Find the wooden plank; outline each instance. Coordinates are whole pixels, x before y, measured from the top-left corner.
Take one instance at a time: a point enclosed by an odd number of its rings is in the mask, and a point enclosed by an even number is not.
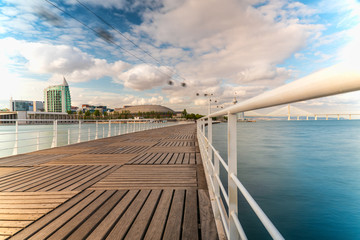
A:
[[[198,189],[202,189],[207,190],[208,188],[205,176],[204,169],[202,164],[196,164],[198,165],[194,165],[196,166],[197,178],[197,183]]]
[[[164,164],[164,165],[169,163],[170,159],[172,158],[174,154],[172,153],[168,153],[167,156],[160,164]]]
[[[14,234],[22,229],[23,228],[4,228],[0,227],[0,234],[3,235],[9,235],[9,236]]]
[[[168,218],[165,229],[163,237],[163,239],[180,239],[181,234],[182,222],[183,210],[184,202],[185,190],[175,190],[175,191]]]
[[[115,193],[114,191],[106,191],[102,194],[92,202],[87,205],[82,210],[77,212],[75,216],[68,221],[54,232],[52,232],[50,237],[46,239],[52,240],[56,240],[65,238],[68,235],[75,229],[87,218],[92,215],[93,212]]]
[[[0,235],[0,240],[4,240],[9,238],[9,235]]]
[[[34,191],[33,189],[37,190],[36,189],[36,187],[45,183],[45,184],[50,183],[57,180],[61,180],[64,175],[70,175],[74,173],[80,169],[76,166],[73,167],[66,167],[61,169],[57,171],[55,171],[50,174],[43,175],[42,177],[38,177],[36,174],[31,180],[27,181],[23,181],[23,182],[24,183],[15,185],[10,188],[6,188],[6,191]]]
[[[6,175],[10,173],[18,171],[23,169],[25,168],[21,168],[5,167],[0,167],[0,176]]]
[[[161,190],[152,190],[149,197],[148,198],[145,203],[140,212],[133,223],[125,238],[130,240],[135,239],[143,239],[144,235],[145,235],[147,226],[149,225],[150,219],[152,216],[158,203],[159,198],[161,193]]]
[[[33,222],[31,221],[18,221],[20,220],[12,221],[4,220],[0,220],[0,228],[22,228],[30,224],[31,223]]]
[[[6,214],[0,213],[0,219],[1,221],[12,220],[16,220],[27,221],[36,220],[42,216],[44,215],[42,214],[23,214],[25,213],[17,214]]]
[[[28,176],[25,178],[21,178],[17,181],[11,182],[5,186],[1,187],[0,190],[2,191],[6,190],[7,191],[13,191],[20,188],[23,188],[30,185],[38,182],[41,180],[46,180],[51,176],[56,177],[56,175],[67,171],[65,170],[69,170],[64,167],[60,166],[59,167],[55,167],[51,169],[47,168],[37,174],[33,174]],[[40,168],[42,167],[37,167]]]
[[[90,176],[89,177],[84,179],[76,184],[75,184],[70,188],[66,188],[69,189],[77,191],[81,191],[91,186],[95,183],[102,179],[113,172],[117,170],[121,166],[113,166],[108,170],[104,172],[103,172],[97,176],[96,177],[94,176],[90,179],[89,180]],[[65,188],[64,190],[66,190]],[[80,186],[77,186],[78,185]]]
[[[146,240],[161,239],[165,226],[173,194],[173,190],[163,190],[160,200],[153,217],[144,238]]]
[[[44,164],[42,164],[42,166],[49,165],[122,165],[129,162],[132,159],[138,155],[139,154],[89,154],[85,153],[83,154],[78,154],[48,162]]]
[[[83,199],[71,208],[71,210],[65,212],[61,215],[56,218],[55,221],[52,221],[35,233],[35,234],[31,235],[30,239],[44,239],[48,237],[61,226],[75,216],[75,215],[98,197],[103,194],[104,191],[95,191]]]
[[[88,240],[92,240],[103,239],[107,236],[107,233],[111,230],[112,226],[116,223],[117,219],[121,218],[128,207],[132,202],[139,192],[139,190],[131,190],[121,199],[111,211],[97,227],[92,232],[87,238]]]
[[[142,207],[148,196],[150,192],[150,190],[141,190],[134,200],[125,213],[116,224],[113,228],[112,230],[107,237],[107,239],[122,239],[132,224],[138,213]]]
[[[179,155],[179,153],[174,153],[174,154],[168,163],[169,164],[175,164],[176,161]]]
[[[156,164],[161,164],[161,162],[163,162],[166,157],[167,157],[168,153],[162,153],[158,159],[153,163]]]
[[[51,212],[32,224],[17,234],[12,237],[12,239],[15,239],[22,240],[27,238],[37,231],[41,229],[54,219],[55,219],[62,214],[82,200],[93,193],[93,191],[84,191],[69,200]]]
[[[143,163],[145,164],[153,164],[164,154],[158,153],[156,153],[152,159],[150,159],[146,162]]]
[[[47,167],[43,168],[39,167],[32,167],[28,173],[19,175],[19,176],[11,178],[10,176],[6,176],[7,179],[0,178],[1,183],[0,184],[0,191],[8,188],[15,185],[15,186],[21,184],[25,182],[27,183],[30,181],[34,181],[34,176],[36,176],[36,180],[35,181],[41,178],[46,178],[48,175],[60,170],[62,170],[66,167],[60,166],[59,166],[51,168]]]
[[[195,155],[195,153],[190,153],[190,157],[189,164],[196,164]]]
[[[200,189],[199,191],[198,189],[199,207],[200,216],[201,234],[201,238],[203,239],[207,239],[211,240],[214,239],[218,239],[218,235],[216,230],[216,226],[209,197],[207,191],[205,190]]]
[[[40,191],[38,190],[46,191],[51,189],[66,182],[70,179],[74,178],[77,176],[81,176],[87,172],[96,169],[96,166],[87,166],[83,167],[81,166],[77,166],[73,168],[69,168],[68,167],[69,171],[67,171],[62,174],[56,175],[44,181],[37,183],[31,187],[27,186],[25,191]]]
[[[40,203],[44,204],[55,203],[61,203],[65,200],[63,198],[49,199],[8,199],[8,200],[0,198],[0,204],[36,204]]]
[[[45,208],[39,209],[35,208],[29,209],[19,209],[3,208],[5,209],[0,209],[0,213],[3,214],[43,214],[47,213],[53,209],[51,208]]]
[[[58,206],[58,204],[0,204],[0,209],[47,209],[54,208]]]
[[[184,215],[183,226],[182,239],[186,240],[190,239],[197,240],[198,238],[198,219],[197,204],[198,206],[197,199],[197,191],[195,190],[187,190],[186,192],[185,205]]]
[[[185,153],[179,153],[179,155],[175,163],[176,164],[183,164],[184,156],[185,158]]]
[[[76,183],[87,176],[96,173],[100,170],[106,167],[98,166],[91,166],[89,167],[85,167],[81,168],[76,172],[74,172],[70,175],[66,175],[62,176],[62,178],[57,181],[53,181],[48,184],[44,185],[44,183],[41,187],[41,185],[37,186],[37,188],[31,190],[52,191],[58,190],[59,191],[64,189],[67,190],[71,190],[74,188],[70,189],[66,187],[70,186],[75,183]]]
[[[103,203],[101,207],[94,212],[85,222],[75,229],[67,239],[69,240],[72,239],[84,239],[88,236],[87,235],[91,233],[106,216],[111,210],[120,200],[126,193],[126,191],[116,191],[114,195],[109,199],[107,201]]]

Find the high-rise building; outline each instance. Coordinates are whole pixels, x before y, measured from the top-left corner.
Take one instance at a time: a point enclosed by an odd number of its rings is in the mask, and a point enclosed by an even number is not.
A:
[[[71,110],[71,98],[70,93],[69,86],[65,78],[63,80],[63,84],[60,85],[50,86],[44,90],[45,110],[47,112],[61,112],[66,113],[66,112]]]

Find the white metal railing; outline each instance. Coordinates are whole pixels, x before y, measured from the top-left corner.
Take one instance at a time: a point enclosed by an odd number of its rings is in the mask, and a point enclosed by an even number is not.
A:
[[[222,226],[217,226],[223,229],[228,239],[247,239],[238,217],[238,201],[237,197],[239,192],[241,193],[273,239],[284,239],[283,237],[242,184],[237,176],[237,113],[275,106],[338,94],[348,92],[360,90],[360,69],[351,66],[337,65],[336,67],[330,68],[313,74],[265,93],[217,112],[211,113],[197,121],[197,134],[201,156],[203,160],[205,173],[207,180],[215,217],[218,221],[215,222],[222,222]],[[221,157],[212,144],[212,117],[218,117],[224,115],[228,115],[227,142],[227,148],[228,156],[227,163]],[[227,172],[228,188],[225,189],[220,178],[220,163]],[[207,124],[207,137],[205,128]],[[223,207],[227,206],[227,211]]]
[[[170,126],[177,124],[177,122],[171,122],[154,119],[140,119],[136,120],[132,119],[93,120],[65,119],[60,119],[56,120],[52,119],[0,119],[0,157],[2,157],[44,149],[67,145],[119,135],[158,128]]]

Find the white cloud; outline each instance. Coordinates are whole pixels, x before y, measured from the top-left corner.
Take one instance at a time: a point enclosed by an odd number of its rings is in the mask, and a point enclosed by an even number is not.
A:
[[[176,49],[187,48],[181,52],[183,61],[179,61],[176,67],[186,78],[190,77],[201,85],[205,84],[209,78],[222,79],[239,84],[254,82],[260,80],[269,86],[277,86],[289,78],[291,71],[276,66],[305,46],[309,38],[324,28],[320,25],[310,24],[302,20],[316,12],[301,3],[294,2],[290,4],[285,1],[269,1],[263,7],[257,8],[252,7],[251,2],[230,0],[226,1],[181,1],[176,4],[172,1],[164,1],[163,8],[157,11],[149,11],[144,15],[145,23],[134,29],[136,33],[146,34],[155,40],[158,45],[167,44]],[[284,12],[281,21],[275,20],[280,12]],[[241,73],[249,73],[244,77]]]
[[[120,74],[114,82],[123,83],[125,87],[137,90],[145,90],[154,88],[159,86],[166,85],[171,78],[171,71],[166,67],[158,67],[144,64],[140,64],[135,66],[127,71]]]

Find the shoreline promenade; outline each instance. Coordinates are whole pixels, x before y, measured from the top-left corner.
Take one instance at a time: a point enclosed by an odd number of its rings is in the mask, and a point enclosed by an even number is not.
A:
[[[218,239],[217,233],[197,141],[195,124],[186,124],[144,131],[112,137],[3,158],[0,159],[0,239]]]

